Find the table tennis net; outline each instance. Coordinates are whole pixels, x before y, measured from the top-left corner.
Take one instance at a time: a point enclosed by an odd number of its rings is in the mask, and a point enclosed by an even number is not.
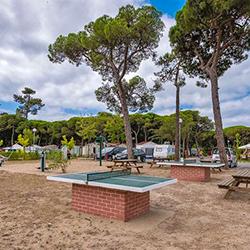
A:
[[[87,181],[92,181],[104,179],[114,177],[129,175],[131,174],[131,169],[127,169],[125,170],[120,170],[109,172],[111,171],[107,172],[102,172],[88,173],[86,176]]]

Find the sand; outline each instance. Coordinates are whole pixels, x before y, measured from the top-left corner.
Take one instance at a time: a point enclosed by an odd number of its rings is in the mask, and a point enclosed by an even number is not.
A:
[[[176,184],[151,191],[151,211],[147,214],[127,222],[118,221],[76,212],[71,209],[71,184],[52,182],[46,181],[46,175],[59,173],[59,170],[42,173],[36,168],[40,165],[38,161],[31,162],[8,162],[0,171],[0,249],[115,249],[144,249],[148,250],[165,249],[250,249],[250,194],[234,193],[229,200],[222,199],[226,191],[219,189],[216,184],[221,180],[231,175],[235,170],[226,170],[221,173],[213,173],[211,181],[207,183],[200,183],[180,181]],[[89,170],[106,170],[105,166],[99,167],[98,162],[82,160],[73,160],[67,172],[83,172]],[[150,169],[146,164],[143,170],[143,174],[169,177],[169,169],[155,167]]]

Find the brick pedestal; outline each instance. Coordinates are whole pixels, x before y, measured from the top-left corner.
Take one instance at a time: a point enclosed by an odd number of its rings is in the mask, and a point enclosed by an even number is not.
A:
[[[171,178],[177,178],[178,180],[197,181],[209,181],[210,179],[210,168],[208,167],[187,166],[183,166],[171,165]]]
[[[138,216],[144,214],[149,211],[150,201],[150,196],[149,192],[139,193],[134,192],[117,190],[99,187],[95,187],[86,185],[72,184],[72,208],[77,211],[84,212],[105,217],[115,219],[126,221]]]

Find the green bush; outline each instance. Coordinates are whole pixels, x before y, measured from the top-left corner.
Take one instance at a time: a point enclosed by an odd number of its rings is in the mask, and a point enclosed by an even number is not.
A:
[[[6,157],[10,159],[8,160],[36,160],[40,159],[40,156],[38,152],[25,152],[25,154],[23,150],[17,150],[19,151],[9,152],[0,152],[1,155]]]
[[[70,162],[66,159],[65,159],[62,151],[51,151],[47,154],[46,158],[50,161],[48,165],[48,168],[52,169],[56,169],[61,168],[62,172],[65,173],[69,163]]]

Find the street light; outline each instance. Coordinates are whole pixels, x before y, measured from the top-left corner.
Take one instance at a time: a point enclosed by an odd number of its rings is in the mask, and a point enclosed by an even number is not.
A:
[[[181,125],[183,121],[180,117],[179,119],[179,160],[181,160]]]
[[[37,129],[35,128],[32,129],[33,133],[33,146],[35,143],[35,134],[37,131]]]

